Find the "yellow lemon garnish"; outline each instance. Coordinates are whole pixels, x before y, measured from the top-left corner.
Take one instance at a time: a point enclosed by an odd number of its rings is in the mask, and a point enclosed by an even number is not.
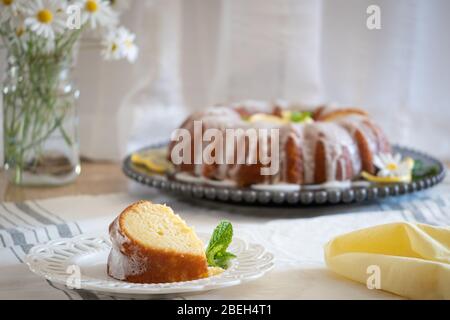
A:
[[[37,20],[42,23],[44,24],[48,24],[52,22],[53,20],[53,14],[50,10],[46,9],[42,9],[44,10],[40,10],[37,14]]]
[[[290,121],[291,120],[292,112],[288,110],[283,110],[282,113],[282,118],[287,121]]]
[[[159,173],[164,173],[168,171],[173,165],[165,158],[167,153],[156,150],[152,150],[145,153],[136,153],[132,155],[131,160],[133,164],[140,165],[146,167],[148,170]]]
[[[288,121],[284,119],[273,115],[261,113],[257,113],[249,117],[248,121],[252,123],[257,122],[267,122],[277,124],[284,124],[288,123]]]
[[[414,163],[415,165],[414,159],[413,159],[409,157],[408,157],[403,161],[407,162],[409,168],[411,171],[414,167]]]
[[[96,0],[88,0],[85,5],[87,11],[92,13],[98,11],[98,4]]]
[[[399,182],[407,183],[411,182],[412,179],[411,174],[405,176],[385,177],[381,177],[373,175],[363,171],[361,174],[362,177],[367,180],[371,182],[380,183],[401,183]]]

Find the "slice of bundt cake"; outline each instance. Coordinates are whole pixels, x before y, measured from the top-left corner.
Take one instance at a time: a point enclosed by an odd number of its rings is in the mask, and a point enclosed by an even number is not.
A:
[[[126,208],[112,223],[109,228],[112,246],[108,260],[107,271],[110,276],[117,279],[135,283],[162,283],[192,280],[208,276],[208,267],[203,244],[192,228],[188,227],[186,223],[167,206],[158,204],[154,204],[148,201],[139,201]]]

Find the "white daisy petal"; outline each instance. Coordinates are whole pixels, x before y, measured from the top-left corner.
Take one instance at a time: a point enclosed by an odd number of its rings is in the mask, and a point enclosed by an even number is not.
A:
[[[379,169],[383,168],[384,167],[384,163],[381,158],[377,155],[375,156],[374,157],[373,162],[375,166]]]
[[[388,161],[386,162],[391,163],[396,163],[395,157],[391,154],[386,154],[386,157]]]
[[[385,154],[383,153],[379,155],[380,158],[383,164],[383,166],[390,161],[389,160],[388,154]]]
[[[390,173],[384,169],[382,169],[378,172],[378,176],[382,177],[386,177],[389,176]]]

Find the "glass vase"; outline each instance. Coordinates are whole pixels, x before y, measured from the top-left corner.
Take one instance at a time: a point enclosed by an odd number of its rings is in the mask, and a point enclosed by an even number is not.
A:
[[[66,184],[74,181],[80,172],[80,166],[78,132],[78,119],[76,107],[79,92],[74,85],[72,77],[72,68],[73,56],[69,54],[65,56],[57,55],[35,55],[28,59],[20,58],[9,54],[6,75],[3,84],[3,114],[4,160],[5,170],[11,183],[27,186],[54,186]]]

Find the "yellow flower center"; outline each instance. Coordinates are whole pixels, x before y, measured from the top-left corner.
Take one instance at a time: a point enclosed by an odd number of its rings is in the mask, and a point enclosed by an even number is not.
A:
[[[115,43],[113,43],[111,49],[114,53],[118,48],[117,44]]]
[[[53,20],[53,14],[50,10],[46,9],[42,9],[44,10],[40,10],[37,15],[37,20],[42,23],[44,24],[48,24],[52,22]]]
[[[94,12],[98,11],[98,4],[96,0],[88,0],[85,5],[86,10],[89,12],[94,13]]]
[[[387,165],[387,169],[391,171],[397,170],[398,168],[397,164],[395,163],[390,163]]]
[[[6,6],[8,6],[12,4],[14,0],[2,0],[2,3]]]

